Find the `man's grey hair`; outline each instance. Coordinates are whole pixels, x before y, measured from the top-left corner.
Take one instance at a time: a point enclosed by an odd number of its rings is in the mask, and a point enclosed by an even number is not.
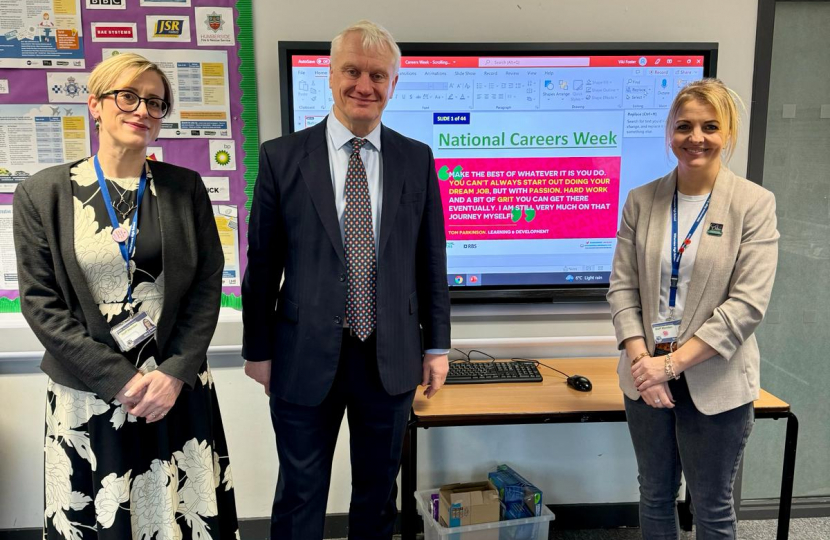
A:
[[[398,72],[400,64],[401,52],[391,33],[383,27],[369,20],[361,20],[342,31],[332,40],[330,54],[332,64],[337,53],[345,36],[354,33],[359,34],[361,38],[364,50],[378,49],[392,53],[394,62],[394,73]]]

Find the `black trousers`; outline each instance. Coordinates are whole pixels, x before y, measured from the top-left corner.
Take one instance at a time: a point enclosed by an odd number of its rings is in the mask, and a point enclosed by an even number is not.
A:
[[[414,390],[400,395],[390,396],[384,390],[378,373],[374,333],[364,344],[345,329],[336,379],[330,392],[320,405],[311,407],[293,404],[271,396],[271,413],[280,464],[278,481],[272,511],[271,540],[319,540],[323,538],[326,509],[334,451],[344,412],[348,415],[352,477],[352,490],[349,515],[349,538],[357,540],[391,539],[396,515],[397,479],[406,427],[414,396]]]

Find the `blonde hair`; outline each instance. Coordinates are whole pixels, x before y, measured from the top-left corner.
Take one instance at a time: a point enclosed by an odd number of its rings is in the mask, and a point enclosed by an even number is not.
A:
[[[340,32],[331,42],[330,57],[332,64],[337,53],[345,36],[354,33],[359,34],[364,50],[377,49],[387,51],[393,55],[394,65],[394,73],[398,72],[400,64],[401,51],[390,32],[383,27],[369,20],[361,20]]]
[[[670,144],[674,131],[675,123],[682,107],[690,101],[697,101],[711,106],[714,110],[724,136],[724,157],[726,161],[730,159],[737,145],[740,125],[740,117],[738,105],[745,110],[744,104],[738,94],[726,86],[721,80],[714,78],[706,78],[701,80],[692,82],[683,87],[675,97],[668,114],[665,133],[667,144]]]
[[[164,89],[163,99],[168,102],[169,109],[173,109],[173,96],[170,81],[158,65],[135,53],[125,53],[112,56],[97,64],[90,75],[87,86],[90,94],[101,100],[105,93],[117,89],[113,87],[125,72],[133,71],[131,82],[146,72],[155,72],[160,76]]]

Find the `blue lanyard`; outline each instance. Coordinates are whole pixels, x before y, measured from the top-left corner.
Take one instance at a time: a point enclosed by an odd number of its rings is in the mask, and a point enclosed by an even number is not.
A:
[[[678,247],[678,191],[675,189],[671,207],[672,219],[672,240],[671,244],[672,264],[672,269],[669,300],[669,307],[672,312],[676,304],[676,296],[678,287],[680,263],[686,246],[690,244],[691,239],[707,211],[710,203],[711,193],[708,196],[695,221],[691,227],[686,237],[682,247]]]
[[[127,240],[118,243],[123,258],[125,262],[128,283],[127,294],[127,300],[130,307],[133,301],[132,294],[132,282],[130,270],[130,261],[135,252],[137,228],[140,207],[146,187],[147,181],[146,166],[142,171],[139,183],[135,211]],[[111,222],[114,231],[120,227],[107,186],[105,177],[101,168],[97,155],[93,159],[99,185]]]

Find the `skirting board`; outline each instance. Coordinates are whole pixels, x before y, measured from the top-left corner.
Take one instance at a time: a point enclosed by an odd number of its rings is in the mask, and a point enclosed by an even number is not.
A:
[[[605,504],[570,505],[549,505],[557,518],[552,524],[552,530],[607,529],[638,526],[638,509],[636,503],[611,503]],[[830,498],[794,498],[792,512],[792,518],[830,517]],[[776,499],[742,500],[739,520],[774,519],[777,514],[778,503]],[[270,521],[266,518],[240,520],[240,535],[243,540],[268,540]],[[346,538],[348,534],[348,516],[344,514],[329,514],[326,518],[324,539]],[[38,527],[28,529],[0,530],[0,540],[42,540],[42,531]],[[400,531],[400,519],[394,528],[397,535]]]

